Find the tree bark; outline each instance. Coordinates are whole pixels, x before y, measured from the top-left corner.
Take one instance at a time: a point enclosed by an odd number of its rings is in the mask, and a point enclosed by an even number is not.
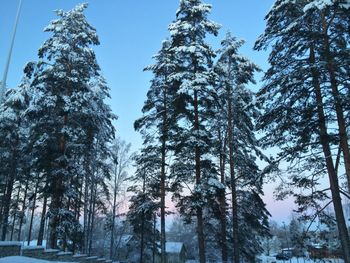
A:
[[[141,226],[140,249],[140,263],[145,263],[143,262],[144,252],[144,225],[145,217],[144,210],[142,211],[141,220]],[[143,180],[143,198],[144,198],[143,202],[145,202],[145,185],[146,187],[145,180],[145,175],[144,173]]]
[[[204,228],[204,224],[202,207],[198,206],[197,209],[196,213],[197,217],[197,231],[198,239],[199,257],[200,263],[206,263],[205,247]],[[195,172],[196,186],[200,186],[201,184],[201,155],[199,146],[195,146]],[[196,89],[194,92],[194,127],[195,131],[199,132],[199,120],[198,97],[198,92]],[[202,198],[200,193],[195,193],[199,195],[198,198]]]
[[[229,158],[230,180],[231,187],[232,219],[232,226],[233,230],[232,234],[233,242],[233,263],[239,263],[240,261],[239,234],[238,211],[237,194],[234,161],[234,142],[233,138],[234,134],[233,129],[234,129],[233,118],[233,107],[232,96],[230,87],[227,87],[228,109],[228,136]]]
[[[89,200],[88,196],[89,192],[89,187],[88,176],[86,176],[84,181],[85,186],[84,193],[84,209],[83,207],[84,213],[84,223],[83,227],[84,237],[84,253],[87,253],[88,245],[88,226],[89,228],[88,215],[89,211],[88,206]]]
[[[316,97],[318,117],[319,117],[320,140],[325,158],[326,166],[328,174],[330,185],[336,220],[344,258],[344,263],[350,263],[350,244],[349,235],[346,224],[342,205],[338,180],[337,174],[333,163],[332,154],[329,143],[329,135],[327,131],[326,120],[323,104],[323,99],[320,86],[319,79],[319,74],[315,66],[315,55],[314,46],[312,42],[310,45],[310,55],[309,59],[311,68],[311,72],[313,80],[313,84]]]
[[[116,167],[114,174],[114,192],[113,201],[112,218],[111,236],[110,249],[110,259],[112,260],[114,253],[114,238],[115,224],[116,210],[117,192],[117,169]],[[117,162],[115,165],[117,166]]]
[[[38,237],[37,246],[41,246],[43,241],[44,233],[46,215],[47,203],[47,197],[48,196],[44,195],[43,205],[42,210],[40,224],[39,232]]]
[[[160,191],[161,201],[160,205],[161,211],[160,210],[161,228],[161,263],[166,263],[166,246],[165,213],[165,204],[166,188],[165,190],[166,174],[165,170],[166,164],[166,153],[167,131],[167,95],[166,88],[164,88],[163,93],[163,107],[164,105],[163,117],[161,143],[162,143],[161,152],[161,170]]]
[[[57,229],[60,224],[60,217],[58,213],[62,205],[62,201],[64,192],[63,177],[61,176],[54,175],[54,179],[52,180],[52,184],[51,186],[52,190],[50,210],[51,210],[52,218],[50,218],[50,229],[49,244],[50,248],[57,248],[57,238],[58,240]],[[59,139],[59,148],[61,157],[65,157],[67,139],[64,133]],[[68,113],[63,114],[63,128],[68,124]],[[66,164],[64,159],[63,161],[57,165],[62,170],[66,169]]]
[[[10,210],[11,199],[13,188],[14,182],[16,177],[16,173],[15,160],[13,160],[13,161],[11,169],[11,173],[8,177],[5,193],[4,200],[3,211],[2,226],[2,230],[1,241],[5,241],[8,229],[9,212]]]
[[[92,247],[93,233],[95,220],[95,216],[96,198],[97,187],[94,183],[94,189],[92,189],[92,196],[93,194],[92,203],[91,220],[90,228],[89,233],[89,253],[87,254],[91,255]]]
[[[226,206],[226,193],[225,188],[221,190],[219,198],[220,206],[220,214],[221,230],[220,228],[221,236],[221,240],[220,244],[221,250],[221,255],[222,261],[223,263],[227,263],[228,259],[227,237],[227,233]],[[223,145],[221,149],[220,150],[220,179],[221,183],[225,186],[226,185],[225,178],[226,153],[225,155],[226,147],[225,138],[222,137],[219,127],[219,134],[220,146]]]
[[[28,236],[27,244],[28,246],[30,245],[32,230],[34,215],[36,204],[37,195],[37,191],[39,183],[39,178],[37,178],[37,179],[34,192],[33,196],[33,200],[31,216],[29,229]]]
[[[16,199],[15,211],[13,215],[13,218],[11,230],[10,241],[14,240],[13,239],[13,236],[14,232],[15,224],[17,216],[17,211],[19,200],[21,188],[21,185],[19,185],[17,194]]]
[[[28,177],[29,178],[30,173],[29,171],[27,176],[28,176],[26,180],[25,190],[22,205],[22,210],[20,218],[19,226],[19,230],[17,240],[20,241],[21,241],[21,235],[23,223],[24,215],[26,208],[26,202],[28,189],[29,181]]]

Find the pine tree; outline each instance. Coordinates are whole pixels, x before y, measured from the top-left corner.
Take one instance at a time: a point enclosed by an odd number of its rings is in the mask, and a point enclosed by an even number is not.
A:
[[[259,101],[264,105],[265,113],[259,122],[260,127],[265,133],[264,139],[265,145],[281,147],[282,151],[278,159],[296,163],[308,164],[307,168],[310,174],[320,174],[326,170],[330,183],[330,188],[345,262],[350,262],[350,243],[342,206],[336,166],[332,157],[336,155],[331,147],[339,144],[338,136],[331,127],[336,119],[334,110],[334,98],[325,87],[324,63],[319,63],[322,55],[320,49],[327,50],[322,40],[322,16],[308,11],[309,1],[276,1],[272,9],[266,17],[267,27],[264,34],[258,39],[255,48],[259,50],[267,48],[271,43],[272,49],[269,59],[271,66],[265,75],[266,85],[259,91]],[[312,162],[312,158],[322,160],[322,166],[327,169],[319,170],[318,162]],[[321,6],[327,2],[319,1]]]
[[[24,112],[29,103],[29,99],[30,93],[28,89],[28,78],[23,78],[22,82],[17,89],[11,89],[6,93],[5,100],[0,107],[0,130],[1,138],[3,138],[0,143],[0,158],[2,165],[0,169],[1,186],[0,187],[2,200],[0,210],[1,234],[1,240],[5,240],[8,233],[8,229],[10,217],[10,210],[12,201],[12,196],[16,182],[20,181],[23,175],[22,171],[24,170],[27,159],[25,157],[24,150],[27,146],[26,143],[26,139],[28,135]]]
[[[167,40],[162,43],[162,49],[154,56],[155,64],[146,68],[154,74],[154,78],[151,83],[143,109],[143,117],[139,119],[135,122],[135,129],[142,133],[145,146],[151,142],[155,146],[155,150],[159,153],[161,165],[159,173],[160,189],[160,206],[161,236],[161,262],[166,263],[166,250],[165,222],[166,210],[165,199],[168,180],[166,170],[168,163],[169,151],[171,150],[170,139],[173,135],[176,127],[176,96],[177,82],[170,79],[170,74],[176,71],[177,66],[175,58],[171,48],[171,42]]]
[[[73,214],[71,209],[72,203],[78,202],[79,186],[71,187],[70,183],[77,182],[82,183],[83,179],[76,179],[76,176],[83,175],[87,173],[92,177],[91,168],[89,173],[83,165],[85,160],[90,161],[90,168],[95,166],[91,157],[96,143],[100,145],[101,155],[93,153],[103,159],[107,142],[113,138],[114,132],[111,121],[114,117],[109,107],[103,102],[108,95],[108,88],[102,76],[93,51],[89,46],[100,44],[95,29],[88,24],[83,12],[87,5],[82,4],[67,12],[60,10],[56,11],[59,18],[51,22],[49,26],[45,28],[45,32],[51,32],[52,36],[43,44],[38,53],[39,60],[35,67],[27,68],[28,73],[31,77],[31,86],[34,90],[36,95],[26,113],[32,121],[30,139],[33,145],[33,153],[36,159],[35,169],[46,176],[47,186],[46,190],[50,195],[49,213],[50,223],[50,236],[49,245],[53,248],[57,247],[57,238],[65,239],[67,224],[79,224],[78,220]]]
[[[181,61],[179,69],[171,75],[171,79],[180,81],[179,89],[177,93],[182,98],[184,107],[181,114],[183,126],[180,128],[181,132],[178,136],[177,150],[175,151],[177,161],[187,164],[188,170],[177,169],[178,173],[185,172],[176,176],[181,178],[189,176],[188,180],[194,176],[194,180],[190,180],[195,186],[192,193],[192,198],[180,200],[179,206],[190,205],[195,212],[197,220],[197,229],[199,248],[199,258],[201,263],[205,262],[205,241],[204,232],[203,201],[204,182],[211,177],[212,169],[211,161],[206,156],[210,151],[210,135],[206,127],[210,113],[210,108],[212,103],[212,99],[210,85],[213,78],[211,70],[210,70],[215,53],[205,41],[206,34],[217,35],[219,25],[209,20],[208,16],[211,10],[211,6],[203,3],[199,0],[181,0],[179,8],[176,14],[176,20],[169,26],[172,42],[172,50],[177,61]]]
[[[229,173],[229,185],[231,189],[232,215],[232,228],[233,254],[234,262],[240,262],[241,257],[245,257],[248,261],[254,261],[254,256],[261,252],[261,247],[257,237],[260,235],[265,237],[268,233],[267,229],[268,225],[267,219],[269,214],[260,196],[262,194],[263,174],[258,168],[256,164],[256,157],[267,159],[261,152],[258,147],[258,143],[254,133],[255,129],[253,121],[258,115],[257,109],[254,103],[254,94],[245,87],[249,83],[255,83],[254,78],[254,73],[260,69],[253,63],[238,53],[238,49],[242,46],[244,42],[238,40],[228,32],[221,44],[223,46],[219,51],[219,57],[214,69],[219,77],[215,86],[219,104],[217,111],[217,118],[221,117],[224,121],[225,132],[227,139],[227,145]]]
[[[158,190],[160,185],[159,178],[159,171],[161,164],[157,151],[153,146],[143,147],[140,155],[136,156],[136,165],[137,169],[135,174],[131,179],[133,186],[129,187],[127,190],[134,193],[130,200],[129,210],[127,214],[127,219],[131,226],[136,245],[135,249],[138,249],[139,253],[136,251],[133,252],[135,257],[133,260],[137,260],[141,263],[146,262],[150,262],[151,258],[155,256],[155,251],[159,250],[157,244],[159,239],[158,232],[154,231],[155,227],[155,223],[154,219],[160,207],[160,202],[158,201],[160,194]]]
[[[318,44],[315,48],[315,52],[319,54],[317,57],[317,64],[321,66],[320,69],[323,75],[322,84],[327,86],[321,88],[324,90],[323,94],[329,93],[332,100],[333,107],[337,121],[339,137],[339,147],[343,154],[343,158],[348,185],[348,191],[350,191],[350,165],[349,134],[346,128],[346,124],[344,108],[349,105],[350,101],[346,93],[349,89],[349,79],[343,76],[346,72],[350,72],[348,65],[349,57],[349,36],[346,32],[350,25],[347,18],[350,14],[350,6],[344,2],[340,1],[321,2],[315,1],[308,4],[304,7],[305,16],[310,17],[314,17],[315,23],[321,23],[321,33],[315,36],[315,40]],[[343,63],[345,67],[341,66]]]

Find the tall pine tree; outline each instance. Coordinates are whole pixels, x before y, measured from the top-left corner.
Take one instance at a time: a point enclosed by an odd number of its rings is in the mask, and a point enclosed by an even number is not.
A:
[[[308,163],[307,167],[311,174],[327,173],[329,180],[332,199],[345,262],[350,262],[350,242],[343,211],[341,200],[337,167],[333,158],[338,153],[331,148],[338,147],[345,148],[338,138],[344,136],[339,134],[341,127],[336,132],[332,127],[338,119],[337,102],[338,96],[334,97],[334,92],[330,93],[325,80],[331,78],[330,74],[325,74],[329,69],[325,71],[324,67],[327,63],[320,63],[325,51],[329,50],[325,45],[325,33],[323,26],[323,17],[317,12],[310,12],[309,8],[315,5],[321,7],[333,3],[333,1],[284,1],[277,0],[266,18],[267,24],[265,32],[257,41],[255,48],[259,50],[264,49],[271,45],[272,49],[269,60],[271,66],[265,75],[266,85],[259,91],[259,100],[264,106],[265,112],[259,123],[260,127],[265,133],[264,139],[265,145],[281,147],[282,151],[278,159],[288,161],[292,163]],[[320,169],[319,163],[311,159],[322,160],[323,169]],[[329,54],[325,57],[329,60]]]
[[[172,50],[177,61],[182,61],[179,69],[171,75],[172,79],[180,82],[178,94],[182,99],[184,107],[181,112],[181,119],[182,127],[180,127],[176,149],[175,151],[177,162],[182,168],[176,169],[177,177],[182,178],[194,184],[194,188],[190,198],[180,200],[179,204],[182,208],[182,210],[186,210],[186,206],[195,213],[197,222],[197,230],[199,249],[199,257],[200,263],[206,263],[205,248],[204,219],[203,208],[205,185],[213,175],[212,163],[208,155],[211,150],[211,135],[206,127],[211,114],[210,110],[213,103],[213,99],[210,86],[213,80],[211,68],[215,53],[206,42],[206,37],[208,34],[217,35],[220,26],[207,18],[211,10],[211,5],[205,4],[200,0],[181,0],[179,8],[176,14],[176,19],[169,27],[172,40]]]
[[[238,53],[238,49],[242,46],[244,42],[238,40],[229,33],[227,33],[226,37],[221,43],[222,47],[219,51],[219,57],[214,69],[218,77],[215,87],[218,100],[217,119],[219,118],[226,123],[223,124],[226,141],[226,149],[229,174],[229,184],[231,191],[231,205],[232,209],[231,214],[233,250],[233,262],[238,263],[243,258],[250,261],[254,261],[256,255],[261,252],[261,247],[258,236],[263,236],[268,234],[268,213],[262,200],[261,201],[263,178],[263,174],[258,168],[256,161],[257,157],[268,160],[261,152],[258,147],[259,145],[254,133],[255,132],[254,119],[259,115],[254,100],[254,94],[247,89],[246,85],[250,83],[255,83],[254,78],[254,73],[260,69],[246,58]],[[222,257],[225,262],[224,252]],[[224,238],[221,243],[225,242]]]
[[[92,155],[100,156],[91,152],[95,149],[94,145],[98,144],[105,148],[107,142],[112,139],[114,132],[111,121],[114,117],[110,109],[104,102],[104,98],[109,96],[108,89],[102,76],[93,51],[89,46],[100,44],[95,29],[87,22],[83,12],[87,5],[82,4],[67,12],[60,10],[56,11],[59,18],[52,21],[45,31],[52,33],[51,37],[43,44],[38,53],[40,59],[31,73],[31,86],[35,91],[36,95],[26,113],[33,122],[31,126],[31,139],[33,146],[33,150],[37,159],[35,168],[41,173],[45,175],[48,186],[46,190],[50,195],[49,213],[50,221],[50,231],[49,246],[53,248],[57,247],[57,238],[63,238],[61,229],[68,229],[64,226],[65,218],[71,223],[74,217],[75,223],[79,223],[78,219],[72,215],[71,206],[74,198],[80,195],[73,190],[80,188],[70,186],[72,182],[82,182],[82,179],[74,181],[74,177],[88,173],[92,174],[94,165]],[[90,168],[82,164],[88,159]]]
[[[170,75],[176,71],[177,66],[175,57],[171,48],[171,42],[167,40],[162,43],[162,49],[154,56],[155,64],[146,68],[154,74],[154,78],[151,83],[151,86],[147,94],[147,99],[142,110],[144,116],[135,122],[135,129],[141,132],[143,136],[145,146],[151,144],[155,146],[155,150],[159,153],[160,163],[159,177],[160,187],[160,207],[161,237],[161,263],[166,263],[166,247],[165,224],[166,209],[165,200],[168,181],[167,172],[169,153],[171,147],[170,142],[170,138],[174,136],[174,130],[176,126],[176,100],[177,82],[170,79]]]

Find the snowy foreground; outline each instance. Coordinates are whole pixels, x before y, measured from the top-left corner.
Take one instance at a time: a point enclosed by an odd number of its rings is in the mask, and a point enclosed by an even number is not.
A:
[[[276,260],[276,258],[275,257],[267,256],[260,256],[258,257],[261,261],[261,263],[274,263],[272,262],[281,263],[343,263],[345,262],[341,259],[331,259],[315,260],[304,258],[298,258],[294,257],[290,259],[292,260],[284,260],[286,261],[280,260]],[[189,260],[185,262],[188,263],[198,263],[198,261],[194,260]],[[222,263],[220,262],[215,262],[218,263]]]
[[[273,257],[262,256],[258,258],[262,259],[262,263],[270,263],[274,262],[279,263],[343,263],[345,262],[341,259],[333,259],[315,260],[300,258],[293,258],[290,260],[277,260]],[[0,258],[0,263],[55,263],[55,262],[37,259],[26,257],[17,256],[14,256],[10,257]],[[199,261],[195,261],[191,260],[192,261],[188,261],[185,263],[196,263]],[[72,263],[70,262],[56,262],[58,263]]]
[[[0,258],[0,263],[54,263],[53,261],[49,261],[37,259],[32,258],[28,257],[17,256],[14,256],[10,257]],[[64,262],[58,262],[61,263],[66,263]],[[65,262],[68,263],[72,263],[70,262]]]
[[[261,263],[274,263],[272,262],[281,263],[343,263],[345,262],[341,259],[315,259],[315,260],[307,258],[298,258],[294,257],[289,260],[276,260],[276,258],[275,257],[267,256],[259,256],[261,257],[257,257],[261,260]]]

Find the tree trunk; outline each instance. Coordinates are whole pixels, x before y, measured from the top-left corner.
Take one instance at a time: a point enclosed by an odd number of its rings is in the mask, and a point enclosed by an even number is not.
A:
[[[58,241],[57,228],[59,227],[60,223],[60,218],[58,213],[61,205],[62,195],[63,189],[62,182],[59,178],[55,178],[52,183],[53,185],[53,190],[50,207],[51,216],[49,225],[50,229],[49,236],[49,248],[56,249],[57,247],[57,239]]]
[[[67,245],[68,247],[67,238],[67,232],[68,230],[66,226],[65,226],[63,239],[62,242],[62,249],[63,251],[67,251]],[[70,210],[71,202],[71,197],[69,197],[68,200],[66,208],[68,212]],[[73,185],[72,182],[69,184]]]
[[[13,215],[13,218],[11,230],[10,241],[14,240],[13,239],[13,236],[14,232],[15,224],[17,216],[17,211],[19,200],[21,188],[21,185],[19,185],[17,194],[16,199],[15,211]]]
[[[227,231],[226,210],[226,195],[225,188],[221,190],[219,198],[220,206],[220,214],[221,230],[220,228],[221,236],[220,246],[221,248],[221,255],[222,261],[223,263],[227,263],[228,259],[227,242]],[[226,185],[225,178],[225,171],[226,157],[225,152],[226,148],[224,140],[226,139],[222,138],[220,130],[219,131],[220,145],[224,145],[222,149],[220,149],[220,179],[221,183],[225,186]]]
[[[60,224],[60,215],[58,214],[59,210],[62,206],[62,201],[64,193],[63,176],[59,175],[54,175],[52,182],[51,189],[52,187],[51,203],[50,208],[52,217],[50,220],[50,231],[49,244],[50,248],[57,248],[57,240],[58,238],[57,233],[57,229]],[[59,139],[59,146],[61,157],[64,159],[65,155],[67,139],[63,133]],[[63,128],[68,124],[68,113],[63,114]],[[66,160],[62,160],[58,165],[62,170],[66,169]]]
[[[334,208],[336,220],[344,258],[344,263],[350,263],[350,243],[349,236],[344,216],[343,208],[342,206],[340,192],[337,174],[333,163],[332,154],[329,143],[329,136],[327,130],[325,113],[324,115],[323,101],[319,79],[319,74],[315,66],[315,58],[314,47],[312,43],[310,45],[310,63],[314,89],[316,97],[317,105],[317,109],[319,120],[320,136],[320,140],[324,154],[325,158],[326,166],[329,178],[330,186]]]
[[[112,218],[111,236],[110,249],[110,259],[112,260],[114,253],[114,238],[115,224],[116,210],[117,192],[117,168],[115,169],[114,182],[114,192],[113,201]]]
[[[38,237],[37,246],[41,246],[43,241],[45,225],[46,217],[47,201],[47,197],[48,196],[44,195],[43,205],[42,210],[40,224],[39,232]]]
[[[346,127],[343,108],[339,92],[338,87],[334,65],[335,65],[330,50],[329,36],[328,35],[327,28],[328,26],[325,17],[324,11],[322,11],[321,14],[324,45],[325,56],[327,65],[327,70],[329,74],[332,93],[334,100],[334,104],[336,112],[337,119],[339,131],[339,135],[341,148],[343,153],[345,168],[347,179],[348,187],[348,191],[350,191],[350,154],[348,142],[348,136],[347,132]]]
[[[161,263],[166,263],[166,246],[165,213],[165,201],[166,191],[165,187],[166,177],[166,173],[165,169],[166,165],[166,152],[167,130],[167,98],[166,87],[163,92],[163,103],[164,109],[163,113],[162,134],[161,139],[162,143],[161,152],[161,162],[160,195],[161,199],[160,208],[161,208],[160,212],[161,226],[161,238],[160,242],[161,248]]]
[[[80,182],[80,179],[79,182],[80,183],[81,183],[79,193],[79,197],[77,201],[78,202],[75,202],[74,216],[75,220],[79,222],[80,216],[80,212],[82,200],[83,194],[83,183]],[[76,245],[77,247],[76,240],[74,237],[72,244],[72,251],[74,255],[76,251]]]
[[[92,202],[91,221],[91,223],[89,233],[89,255],[91,255],[92,246],[93,234],[95,218],[95,213],[96,201],[96,197],[97,187],[95,184],[94,188],[96,189],[92,189],[92,193],[93,197]]]
[[[3,216],[5,200],[6,191],[6,187],[8,180],[9,176],[7,175],[8,176],[4,176],[4,180],[0,182],[0,187],[2,187],[0,194],[0,229],[2,229],[3,220]]]
[[[198,239],[199,257],[200,263],[206,263],[205,247],[204,228],[204,224],[202,207],[198,206],[196,214],[197,214],[197,231]],[[195,146],[195,172],[196,186],[200,186],[201,184],[201,155],[199,146]],[[198,92],[196,89],[194,92],[194,116],[195,114],[194,123],[194,128],[198,133],[199,129],[199,119],[198,98]],[[197,198],[202,198],[200,193],[200,196]]]
[[[22,205],[22,210],[20,218],[19,226],[19,230],[17,240],[20,241],[21,241],[21,235],[23,223],[24,216],[26,208],[26,202],[28,189],[29,181],[28,177],[29,179],[30,171],[26,180],[25,190]]]
[[[8,181],[7,181],[4,199],[3,210],[2,226],[2,230],[1,241],[5,241],[7,233],[8,227],[9,214],[12,194],[14,182],[16,177],[16,172],[15,161],[13,160],[11,171],[11,173],[8,177]]]
[[[32,230],[34,215],[36,204],[37,191],[39,183],[39,178],[37,178],[37,181],[35,187],[33,198],[32,210],[31,215],[30,224],[29,228],[27,244],[28,246],[30,245]]]
[[[145,219],[144,210],[142,211],[141,220],[141,231],[140,252],[140,263],[145,263],[143,262],[144,250],[144,223]],[[143,184],[143,198],[145,198],[145,175],[144,173]],[[145,200],[144,201],[145,203]]]
[[[237,194],[235,173],[234,162],[234,147],[233,143],[234,143],[233,137],[234,135],[233,131],[234,127],[233,120],[233,107],[232,96],[231,92],[230,87],[227,88],[228,96],[228,136],[229,158],[230,179],[231,189],[232,214],[233,242],[233,263],[239,263],[240,261],[239,235],[238,212]]]
[[[155,263],[156,259],[157,244],[156,237],[156,214],[154,214],[153,223],[153,241],[152,258],[152,263]]]
[[[86,176],[85,179],[84,199],[84,223],[83,227],[84,237],[84,253],[87,253],[88,245],[88,229],[89,225],[88,218],[89,209],[88,208],[89,200],[88,196],[89,190],[88,176]]]

